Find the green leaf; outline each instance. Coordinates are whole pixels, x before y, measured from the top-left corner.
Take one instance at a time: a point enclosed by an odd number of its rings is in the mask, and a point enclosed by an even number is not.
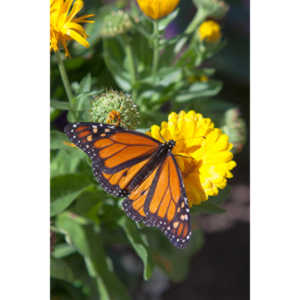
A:
[[[52,257],[51,259],[50,266],[50,273],[52,278],[54,278],[67,281],[71,283],[75,280],[74,275],[71,268],[70,267],[64,260]]]
[[[60,115],[61,114],[61,110],[56,109],[52,107],[50,107],[50,122],[52,122],[56,120]]]
[[[53,252],[52,251],[52,256],[55,258],[59,259],[70,255],[76,252],[76,249],[72,246],[68,244],[64,243],[65,244],[61,244],[55,245],[55,248]]]
[[[114,227],[118,226],[118,220],[122,217],[124,216],[124,212],[121,208],[119,204],[121,202],[116,199],[108,198],[108,196],[106,196],[102,206],[99,207],[99,217],[101,220],[101,224],[103,224],[103,226],[110,227]]]
[[[118,222],[121,226],[125,232],[128,239],[131,244],[140,258],[142,259],[144,266],[144,279],[147,280],[151,277],[154,265],[153,266],[152,255],[150,251],[146,237],[142,232],[138,230],[136,224],[132,221],[126,216],[123,216]]]
[[[68,234],[74,246],[78,249],[79,253],[83,256],[89,273],[96,281],[101,299],[105,300],[108,299],[114,299],[118,300],[121,299],[128,300],[130,299],[127,291],[124,285],[119,280],[114,273],[106,258],[107,258],[102,245],[101,236],[94,230],[94,226],[88,222],[84,222],[72,214],[65,212],[57,217],[56,226]]]
[[[77,252],[77,248],[75,253],[69,256],[65,256],[63,260],[64,264],[68,266],[72,270],[73,279],[70,283],[64,280],[58,280],[60,281],[55,280],[51,282],[51,294],[54,298],[57,292],[61,295],[58,290],[62,291],[63,290],[68,294],[68,298],[59,298],[62,300],[73,300],[94,299],[98,299],[99,297],[96,285],[93,279],[89,275],[86,269],[85,263],[83,257]]]
[[[169,24],[176,18],[179,12],[179,8],[178,8],[172,12],[172,13],[165,17],[155,22],[158,22],[158,27],[159,31],[164,31]]]
[[[180,103],[198,99],[205,97],[210,97],[215,95],[219,93],[219,92],[222,88],[222,82],[214,80],[210,80],[207,82],[198,82],[191,85],[187,91],[183,91],[175,97],[176,102]]]
[[[80,151],[79,149],[66,146],[67,149],[60,149],[57,154],[57,150],[50,152],[54,153],[50,163],[51,178],[60,175],[71,174],[77,172],[86,172],[88,175],[92,173],[89,171],[90,167],[89,167],[87,158],[84,152]]]
[[[90,121],[90,117],[89,112],[91,108],[91,104],[94,99],[94,96],[96,96],[100,94],[103,90],[103,89],[89,91],[85,91],[91,87],[89,87],[90,83],[89,82],[85,82],[82,87],[79,88],[77,96],[72,99],[72,102],[74,111],[79,112],[76,117],[76,121]],[[83,89],[84,91],[81,90]]]
[[[75,111],[84,112],[88,112],[91,106],[91,101],[93,100],[92,96],[88,93],[83,92],[79,94],[73,99],[73,106]],[[85,120],[79,120],[82,121],[88,121],[87,119]]]
[[[170,67],[166,67],[160,69],[158,74],[157,75],[159,79],[159,84],[163,86],[168,86],[175,82],[179,82],[182,78],[182,70],[177,69],[179,68]]]
[[[65,134],[62,132],[55,130],[51,130],[50,133],[50,148],[51,150],[62,149],[66,149],[70,147],[65,144],[65,142],[69,142],[69,141]]]
[[[131,88],[130,81],[130,77],[128,72],[125,72],[124,63],[125,65],[125,53],[120,44],[117,40],[113,39],[104,39],[103,42],[103,54],[104,60],[109,70],[112,74],[119,87],[128,92]]]
[[[66,102],[55,100],[51,100],[50,103],[51,107],[59,110],[70,110],[70,107],[68,102]]]
[[[89,92],[91,90],[92,82],[92,77],[90,73],[89,73],[81,80],[80,85],[80,91],[83,92]]]
[[[99,211],[101,207],[103,204],[103,200],[107,198],[107,194],[106,193],[95,186],[91,186],[80,194],[76,200],[74,207],[72,207],[72,212],[87,218],[96,223],[96,224],[100,224],[99,215]]]
[[[50,185],[51,201],[50,208],[51,214],[50,212],[51,217],[56,215],[64,210],[92,183],[89,177],[85,175],[79,174],[71,174],[65,175],[57,176],[51,179]]]

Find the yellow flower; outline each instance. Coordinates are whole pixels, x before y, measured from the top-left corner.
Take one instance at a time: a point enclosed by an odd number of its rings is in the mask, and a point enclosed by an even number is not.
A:
[[[177,6],[179,2],[179,0],[137,0],[138,5],[145,15],[153,19],[159,19],[166,16],[172,12],[174,11],[174,10]]]
[[[85,15],[80,17],[74,18],[83,7],[84,4],[82,0],[50,0],[50,50],[57,51],[59,50],[59,46],[61,43],[65,50],[66,56],[70,56],[67,46],[67,41],[72,40],[72,39],[76,41],[85,47],[89,47],[89,43],[86,39],[87,35],[83,27],[78,23],[94,23],[94,20],[86,20],[94,14]]]
[[[182,111],[178,114],[172,112],[168,118],[168,122],[162,122],[160,127],[157,125],[153,125],[147,134],[163,142],[171,139],[177,142],[173,150],[176,160],[182,173],[186,191],[189,201],[189,206],[198,205],[204,201],[208,200],[208,197],[217,195],[220,189],[224,189],[227,184],[227,179],[234,177],[230,171],[236,166],[231,152],[232,146],[227,135],[223,133],[220,129],[214,128],[214,124],[209,118],[205,118],[200,114],[193,111],[186,112]]]
[[[221,33],[221,29],[220,25],[216,22],[212,20],[209,20],[204,22],[199,26],[198,33],[201,41],[205,40],[206,41],[210,43],[214,43],[218,42],[221,38],[222,34]]]
[[[202,75],[199,77],[199,81],[202,82],[207,82],[208,81],[208,77],[206,75]]]
[[[187,78],[190,83],[201,82],[208,82],[208,77],[205,75],[195,76],[197,75],[194,75],[190,76]]]

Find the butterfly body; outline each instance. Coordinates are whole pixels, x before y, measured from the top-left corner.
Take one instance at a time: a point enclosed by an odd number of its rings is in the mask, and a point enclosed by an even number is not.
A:
[[[146,226],[157,227],[162,231],[175,246],[181,248],[185,247],[191,236],[189,208],[181,174],[172,152],[175,143],[173,140],[163,143],[144,134],[134,131],[127,130],[121,127],[107,124],[81,122],[81,123],[68,124],[65,128],[65,132],[71,141],[91,157],[94,176],[106,192],[119,197],[125,197],[122,203],[123,208],[128,216],[137,222],[143,222]]]
[[[133,179],[131,183],[127,186],[125,188],[126,191],[130,192],[137,186],[138,186],[148,177],[152,170],[156,168],[163,161],[169,151],[169,154],[175,145],[175,141],[170,141],[164,144],[160,144],[158,150],[152,154],[151,159],[137,174]]]

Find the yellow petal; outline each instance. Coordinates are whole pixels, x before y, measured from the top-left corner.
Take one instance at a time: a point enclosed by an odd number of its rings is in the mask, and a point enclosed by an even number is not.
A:
[[[220,135],[214,147],[215,151],[223,151],[227,149],[229,145],[229,137],[227,135],[223,134],[221,135]]]
[[[67,18],[66,22],[68,22],[73,19],[76,14],[82,9],[84,4],[82,0],[75,0],[75,3],[74,3],[71,11]]]
[[[96,21],[92,20],[85,20],[90,17],[94,17],[96,15],[94,14],[89,14],[87,15],[86,15],[73,19],[73,22],[78,23],[93,23]]]
[[[73,30],[68,30],[68,35],[70,36],[79,43],[83,46],[87,48],[88,46],[89,48],[89,44],[87,40],[85,39],[79,34],[75,31]]]
[[[92,14],[85,15],[77,18],[74,18],[79,11],[83,8],[83,0],[51,0],[50,3],[50,50],[58,51],[59,45],[63,46],[65,50],[66,56],[70,56],[67,46],[67,41],[73,39],[85,47],[87,47],[90,45],[86,39],[87,35],[83,27],[78,23],[93,23],[93,20],[86,20],[94,15]]]
[[[65,4],[60,6],[62,7],[64,12],[67,13],[68,13],[70,9],[73,2],[73,0],[67,0],[63,3]]]
[[[171,13],[177,6],[179,2],[179,0],[167,0],[169,1],[163,0],[137,0],[138,5],[145,15],[153,19],[158,19],[163,17]]]
[[[220,189],[226,188],[227,183],[227,179],[233,176],[230,171],[236,166],[236,162],[232,161],[233,155],[230,151],[232,146],[227,135],[223,133],[220,129],[214,127],[214,123],[209,118],[205,118],[200,114],[193,111],[186,112],[181,111],[177,114],[173,112],[169,114],[168,122],[162,122],[160,127],[156,125],[151,127],[150,135],[160,140],[159,133],[167,140],[171,139],[175,140],[176,144],[172,150],[183,176],[186,190],[190,205],[195,205],[207,200],[209,196],[213,196],[218,194]]]
[[[87,36],[85,32],[83,27],[79,24],[73,22],[69,22],[68,25],[68,29],[74,29],[74,30],[78,32],[76,33],[83,35],[83,36]]]

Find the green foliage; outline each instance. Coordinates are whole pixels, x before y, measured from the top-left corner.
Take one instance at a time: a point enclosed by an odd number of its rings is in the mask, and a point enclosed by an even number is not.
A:
[[[63,213],[57,218],[56,227],[62,230],[69,236],[71,242],[77,250],[84,258],[89,275],[96,281],[102,299],[130,299],[124,285],[119,280],[114,273],[110,263],[105,254],[103,246],[101,243],[101,237],[98,232],[95,231],[92,224],[86,219],[70,213]]]
[[[130,276],[138,277],[142,274],[132,274],[123,262],[127,249],[131,249],[143,265],[143,279],[148,280],[151,276],[154,268],[159,267],[174,281],[181,281],[187,276],[191,256],[202,248],[204,241],[203,234],[200,228],[193,229],[192,239],[187,249],[175,249],[163,234],[152,228],[147,228],[130,220],[120,208],[120,200],[107,195],[99,186],[92,175],[91,164],[85,154],[69,142],[62,130],[62,121],[91,121],[90,112],[94,100],[104,91],[110,88],[118,89],[131,95],[141,114],[142,124],[137,130],[145,132],[150,125],[166,120],[166,111],[195,110],[213,119],[216,125],[227,126],[229,134],[240,137],[242,130],[236,131],[232,123],[224,122],[225,112],[233,108],[233,105],[215,97],[222,88],[222,82],[218,79],[214,69],[205,66],[211,57],[215,56],[226,45],[223,39],[218,45],[208,45],[200,41],[197,36],[197,28],[208,17],[213,16],[212,8],[208,9],[208,3],[212,0],[194,0],[198,10],[194,18],[184,32],[171,39],[165,37],[165,29],[177,17],[179,9],[155,23],[146,18],[133,4],[127,12],[128,18],[116,18],[116,7],[112,5],[102,6],[95,11],[95,24],[87,24],[86,30],[89,35],[90,48],[84,48],[75,43],[71,46],[72,59],[66,60],[64,65],[72,83],[67,84],[64,91],[57,67],[57,57],[51,56],[51,142],[50,147],[51,167],[51,229],[57,234],[56,243],[51,256],[51,272],[53,293],[58,290],[62,299],[129,299],[133,286]],[[229,191],[228,187],[216,196],[191,210],[194,217],[202,213],[223,213],[222,204]],[[102,30],[109,30],[109,14],[117,20],[117,30],[111,30],[109,35],[104,35]],[[126,19],[126,30],[119,30],[125,24],[120,24]],[[215,2],[215,13],[222,6]],[[207,80],[200,80],[205,75]]]
[[[158,238],[159,232],[156,230],[145,228],[144,230],[147,234],[151,247],[154,260],[157,265],[164,270],[171,280],[176,281],[180,281],[184,280],[188,272],[189,266],[189,262],[193,254],[195,254],[203,245],[204,240],[202,231],[199,229],[193,229],[192,238],[188,247],[184,250],[178,249],[171,245],[167,239]]]
[[[151,253],[149,249],[149,246],[145,235],[140,232],[137,228],[135,223],[125,216],[120,219],[118,223],[123,228],[130,243],[144,263],[144,279],[147,280],[150,278],[153,270],[153,263]]]
[[[70,174],[66,175],[60,175],[56,176],[51,179],[50,191],[51,195],[51,216],[54,216],[63,211],[91,184],[89,178],[82,174]]]

